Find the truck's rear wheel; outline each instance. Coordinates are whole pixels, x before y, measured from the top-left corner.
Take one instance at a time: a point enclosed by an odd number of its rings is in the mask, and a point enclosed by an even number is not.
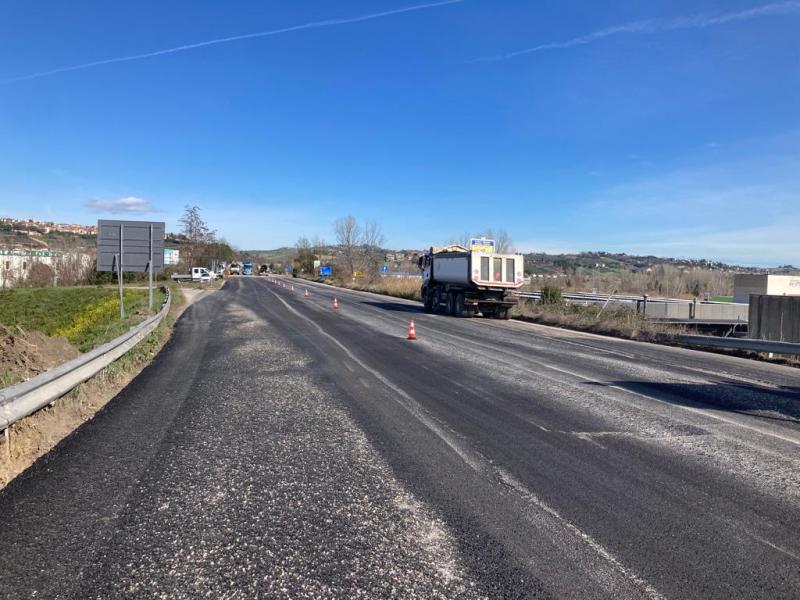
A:
[[[465,301],[464,294],[460,293],[455,296],[454,311],[454,316],[461,318],[465,316]]]
[[[429,313],[433,311],[433,295],[430,290],[426,289],[423,293],[423,307],[425,311]]]
[[[499,309],[495,312],[494,317],[498,319],[507,320],[509,319],[509,309],[507,308],[502,308],[500,309]]]
[[[455,315],[455,293],[448,293],[446,297],[446,303],[445,314],[453,316]]]

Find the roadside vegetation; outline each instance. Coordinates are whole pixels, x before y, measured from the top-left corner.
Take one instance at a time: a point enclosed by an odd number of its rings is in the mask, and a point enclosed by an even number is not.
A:
[[[413,300],[421,300],[420,290],[421,284],[421,279],[417,278],[408,278],[386,277],[369,281],[361,279],[349,280],[343,280],[339,278],[302,277],[317,282],[353,290],[364,291]]]
[[[525,289],[530,290],[537,290],[544,286],[557,286],[570,291],[580,291],[600,293],[612,293],[690,298],[702,298],[707,294],[718,297],[732,297],[734,272],[714,269],[707,266],[696,266],[689,268],[680,268],[670,264],[658,264],[651,267],[643,265],[635,270],[629,265],[619,265],[613,268],[599,266],[606,263],[597,263],[596,267],[577,266],[568,260],[556,261],[552,268],[558,267],[558,271],[542,273],[540,264],[533,259],[544,260],[542,255],[528,255],[526,257],[526,271],[534,273]]]
[[[512,312],[512,317],[521,320],[540,324],[637,340],[656,341],[665,335],[679,333],[675,326],[654,323],[630,308],[603,308],[602,304],[586,306],[565,301],[559,288],[546,286],[542,290],[541,300],[520,299],[520,303]]]
[[[174,323],[184,308],[184,296],[176,286],[172,286],[172,301],[169,313],[154,331],[128,352],[85,383],[80,385],[48,407],[39,411],[10,427],[10,446],[0,449],[0,489],[80,425],[89,420],[135,377],[156,355],[170,337]],[[144,302],[138,297],[143,290],[128,290],[132,293],[131,306],[132,312],[143,305],[146,312],[147,293],[144,289]],[[63,340],[67,347],[72,348],[63,338],[50,338],[39,332],[35,332],[39,340]],[[73,315],[86,314],[87,306],[73,310]],[[98,306],[105,300],[101,297],[94,305]],[[159,307],[164,294],[158,297]],[[103,291],[112,292],[117,291],[99,288]],[[0,437],[0,447],[5,445]]]
[[[68,288],[20,288],[0,291],[0,324],[13,330],[36,331],[51,337],[64,337],[81,352],[85,352],[113,339],[148,316],[148,290],[126,289],[124,295],[126,317],[123,321],[119,317],[119,297],[117,289],[106,287],[73,287]],[[154,309],[162,304],[165,296],[161,289],[154,289]]]

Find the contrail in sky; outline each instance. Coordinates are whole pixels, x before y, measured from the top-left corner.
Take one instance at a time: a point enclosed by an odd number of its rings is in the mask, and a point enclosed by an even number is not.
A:
[[[800,13],[800,1],[790,0],[782,2],[772,3],[740,11],[713,16],[709,15],[698,15],[665,19],[652,19],[633,22],[614,26],[560,42],[553,42],[499,55],[480,57],[469,62],[489,62],[505,60],[546,50],[566,49],[577,46],[590,44],[612,36],[627,34],[648,34],[681,29],[696,29],[722,25],[739,21],[744,21],[760,17],[784,15]]]
[[[267,31],[262,31],[215,39],[134,55],[106,59],[39,72],[4,80],[0,84],[7,84],[27,80],[40,78],[62,73],[92,68],[99,66],[145,59],[209,46],[234,42],[254,38],[266,37],[304,30],[322,28],[355,23],[416,11],[464,2],[466,0],[444,0],[436,2],[416,5],[353,17],[326,20],[313,22]]]

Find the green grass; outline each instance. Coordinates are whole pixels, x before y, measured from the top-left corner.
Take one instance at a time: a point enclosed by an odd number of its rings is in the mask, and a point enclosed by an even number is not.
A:
[[[711,295],[710,300],[714,302],[733,302],[733,296],[712,296]]]
[[[86,287],[15,289],[0,291],[0,324],[10,327],[18,326],[27,331],[39,331],[49,336],[62,336],[84,353],[127,331],[131,326],[147,317],[147,291],[139,289],[126,289],[124,299],[126,311],[126,319],[120,321],[118,291],[113,288]],[[159,307],[165,296],[159,289],[154,292],[154,306]]]
[[[0,390],[7,387],[17,384],[25,379],[18,374],[8,371],[0,371]]]

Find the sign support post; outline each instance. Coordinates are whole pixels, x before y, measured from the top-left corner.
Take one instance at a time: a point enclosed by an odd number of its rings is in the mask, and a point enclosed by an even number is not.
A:
[[[153,224],[151,223],[149,227],[149,250],[148,273],[148,303],[149,311],[152,312],[153,306]]]
[[[123,240],[124,236],[124,225],[120,223],[120,251],[118,257],[117,267],[120,303],[120,318],[125,319],[123,286],[123,277],[124,269],[123,264],[124,242]]]

